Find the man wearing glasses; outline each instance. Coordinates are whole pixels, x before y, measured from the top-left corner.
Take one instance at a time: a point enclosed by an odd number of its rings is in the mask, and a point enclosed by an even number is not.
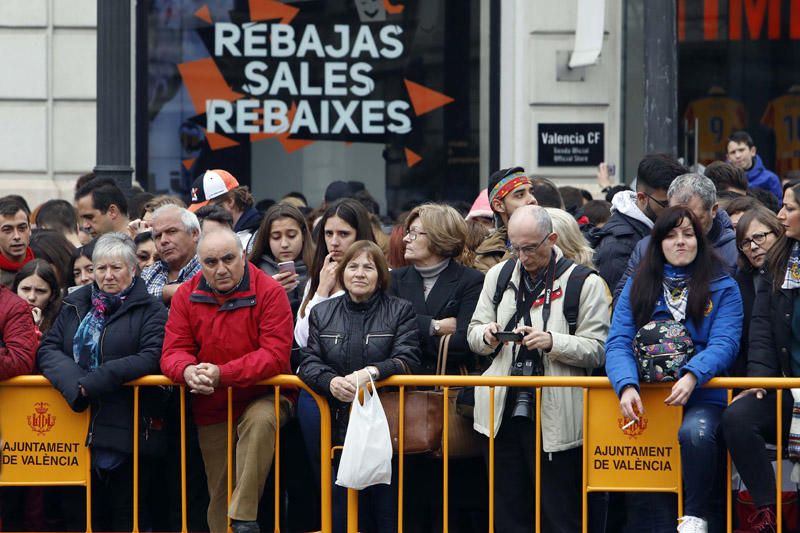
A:
[[[537,205],[537,201],[533,194],[531,181],[522,167],[514,167],[496,171],[490,177],[487,190],[490,206],[494,214],[495,230],[481,244],[476,250],[476,256],[473,267],[481,272],[485,273],[493,266],[509,258],[508,248],[507,225],[512,214],[520,207],[528,205]]]
[[[589,236],[590,242],[595,249],[594,261],[601,276],[612,290],[625,272],[626,265],[638,242],[650,233],[657,216],[667,204],[667,191],[671,183],[677,176],[687,173],[687,169],[671,156],[664,154],[652,154],[644,156],[637,169],[636,191],[621,191],[612,198],[612,216],[602,228],[595,229]]]
[[[669,206],[679,205],[688,207],[698,219],[712,245],[714,251],[719,258],[727,273],[733,276],[736,271],[736,264],[738,253],[733,225],[726,212],[719,208],[716,196],[716,188],[713,182],[707,177],[692,173],[687,173],[676,178],[669,187],[667,194]],[[628,277],[634,273],[648,245],[650,237],[646,236],[638,243],[629,260],[625,272],[620,279],[614,292],[615,300],[621,292]]]
[[[605,362],[604,344],[609,328],[609,311],[605,284],[598,275],[587,275],[579,292],[577,322],[570,326],[565,315],[568,285],[576,280],[572,275],[577,266],[562,256],[548,211],[538,206],[523,206],[515,211],[507,225],[514,271],[497,304],[495,294],[504,263],[489,269],[467,335],[470,348],[476,354],[495,357],[484,376],[586,376]],[[475,387],[474,429],[488,438],[493,418],[495,434],[495,530],[512,533],[533,531],[536,441],[536,423],[541,424],[541,490],[542,532],[579,532],[581,527],[582,477],[582,390],[570,388],[543,388],[541,398],[541,420],[536,420],[536,397],[532,390],[519,387],[495,387],[494,412],[490,410],[489,387]],[[516,341],[509,337],[517,333]],[[485,456],[489,461],[487,445]]]

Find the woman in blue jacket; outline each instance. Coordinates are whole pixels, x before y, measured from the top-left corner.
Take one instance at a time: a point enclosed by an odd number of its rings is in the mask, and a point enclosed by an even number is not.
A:
[[[721,508],[711,513],[714,489],[724,484],[724,448],[719,437],[721,416],[727,402],[724,390],[699,388],[713,377],[726,374],[737,355],[743,319],[741,297],[736,282],[723,273],[723,268],[714,255],[697,219],[687,207],[676,206],[663,210],[656,221],[645,256],[633,278],[628,280],[616,306],[606,348],[606,368],[608,376],[620,400],[620,409],[625,418],[636,419],[646,410],[640,398],[638,366],[633,347],[638,330],[652,320],[673,320],[683,323],[694,345],[694,354],[679,372],[680,376],[664,401],[667,405],[684,408],[684,415],[678,438],[680,445],[684,485],[685,507],[678,532],[708,532],[708,518],[722,519]],[[641,506],[634,502],[632,508],[646,507],[646,518],[635,519],[637,531],[674,531],[674,500],[655,495],[634,495],[641,499],[649,498],[649,505]]]

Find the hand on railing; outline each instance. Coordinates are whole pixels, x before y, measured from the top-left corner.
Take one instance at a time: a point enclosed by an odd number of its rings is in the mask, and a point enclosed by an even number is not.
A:
[[[766,390],[762,388],[751,388],[743,391],[738,394],[732,399],[731,403],[736,401],[747,396],[755,395],[757,399],[763,399],[766,394]]]
[[[356,386],[344,377],[338,376],[332,379],[329,387],[331,393],[337,400],[348,403],[353,401],[356,391]]]
[[[671,393],[664,401],[666,405],[675,406],[684,406],[687,402],[689,398],[696,388],[697,380],[696,376],[692,372],[688,372],[678,380],[672,388]]]
[[[219,381],[219,371],[217,366],[206,363],[202,363],[198,365],[190,365],[185,368],[184,373],[184,380],[191,393],[209,395],[214,393],[216,385]],[[216,383],[212,377],[213,371],[208,369],[209,366],[216,368]]]

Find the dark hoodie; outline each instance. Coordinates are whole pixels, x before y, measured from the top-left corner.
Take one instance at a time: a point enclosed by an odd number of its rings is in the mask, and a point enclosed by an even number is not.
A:
[[[238,221],[237,221],[233,230],[240,238],[248,253],[251,251],[253,242],[253,237],[257,232],[263,216],[259,211],[251,207],[242,214]]]
[[[609,288],[614,288],[624,273],[629,259],[639,241],[649,235],[652,222],[647,224],[648,219],[635,204],[636,193],[629,191],[623,191],[615,196],[613,200],[613,214],[606,224],[601,228],[594,229],[587,238],[591,246],[595,249],[594,262],[600,275],[606,282]]]

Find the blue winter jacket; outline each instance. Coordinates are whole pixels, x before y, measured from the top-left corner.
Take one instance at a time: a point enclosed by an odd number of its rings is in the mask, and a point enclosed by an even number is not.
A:
[[[691,371],[697,378],[697,387],[691,396],[687,405],[699,403],[710,403],[722,406],[728,405],[725,389],[705,389],[699,388],[714,377],[725,376],[737,357],[742,328],[743,314],[742,302],[737,283],[730,276],[724,275],[712,281],[710,287],[712,308],[698,329],[691,318],[684,321],[695,347],[695,353],[682,370],[682,374]],[[618,396],[626,385],[639,386],[638,368],[633,350],[633,341],[637,331],[630,300],[630,294],[633,278],[627,281],[615,307],[610,331],[606,344],[606,372]],[[672,319],[663,296],[657,300],[651,319]]]
[[[768,191],[774,194],[780,203],[782,199],[783,194],[780,180],[775,173],[765,168],[760,156],[755,155],[752,166],[747,172],[748,183],[751,188],[760,188]]]

